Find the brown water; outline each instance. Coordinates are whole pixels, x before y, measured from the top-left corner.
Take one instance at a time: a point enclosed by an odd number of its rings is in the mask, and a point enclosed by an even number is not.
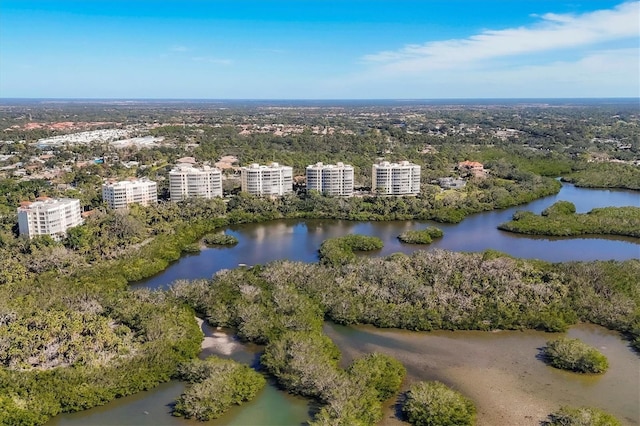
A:
[[[371,352],[386,353],[400,360],[407,368],[408,376],[403,386],[404,391],[415,380],[439,380],[463,393],[474,401],[478,409],[478,425],[538,425],[550,413],[563,405],[597,407],[613,414],[626,425],[640,425],[640,359],[616,333],[598,326],[583,324],[572,327],[567,334],[599,349],[609,359],[610,367],[604,375],[583,375],[562,371],[546,365],[536,357],[547,340],[558,338],[562,335],[535,331],[509,331],[487,332],[466,331],[446,332],[415,332],[392,329],[378,329],[369,326],[347,327],[326,323],[324,330],[342,350],[344,367],[355,358]],[[181,382],[170,382],[150,391],[117,400],[104,406],[77,413],[60,415],[49,422],[48,426],[89,425],[193,425],[201,423],[172,417],[169,406],[185,388]],[[299,425],[308,420],[308,401],[279,391],[271,382],[254,401],[233,409],[222,417],[206,424],[225,425]],[[254,365],[261,350],[261,346],[240,344],[229,330],[214,330],[205,326],[206,337],[202,356],[213,354]],[[394,401],[388,401],[382,425],[405,424],[395,416]]]
[[[385,330],[367,326],[349,327],[327,324],[324,330],[342,350],[344,364],[366,353],[379,352],[393,356],[404,364],[408,372],[405,389],[416,380],[438,380],[458,390],[473,400],[478,407],[478,425],[538,425],[550,413],[563,405],[597,407],[613,414],[628,425],[640,425],[640,360],[615,333],[598,326],[583,324],[572,327],[567,334],[597,348],[606,355],[610,363],[610,369],[603,375],[583,375],[564,371],[548,366],[536,357],[547,340],[558,338],[560,334],[531,331],[478,332],[474,331],[438,332],[413,332],[393,329]],[[390,403],[382,424],[400,424]]]

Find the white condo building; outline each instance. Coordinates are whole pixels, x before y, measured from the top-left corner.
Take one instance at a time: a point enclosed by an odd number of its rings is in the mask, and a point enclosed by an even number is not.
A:
[[[249,193],[253,195],[266,196],[281,196],[293,192],[293,171],[292,167],[279,165],[278,163],[272,163],[268,165],[251,164],[250,166],[241,168],[241,191]]]
[[[19,233],[30,238],[40,235],[48,235],[57,240],[66,236],[67,229],[82,224],[81,209],[79,199],[64,198],[58,199],[54,199],[46,197],[40,197],[34,202],[23,202],[17,210],[18,214]]]
[[[184,163],[178,163],[174,169],[169,172],[169,186],[171,201],[182,201],[191,197],[210,198],[223,196],[222,185],[222,174],[221,170],[207,166],[201,168],[197,168],[192,165]]]
[[[116,209],[125,207],[130,204],[137,203],[145,206],[151,204],[157,203],[157,186],[156,182],[149,180],[145,178],[141,178],[103,184],[102,189],[103,200],[107,203],[109,207]]]
[[[419,165],[413,164],[407,161],[402,161],[398,163],[392,163],[384,161],[373,165],[372,170],[372,192],[376,192],[383,195],[414,195],[420,193],[420,177],[421,169]]]
[[[340,162],[335,165],[326,165],[321,162],[319,162],[314,165],[307,166],[306,173],[307,190],[315,190],[331,196],[342,196],[349,197],[353,195],[354,183],[354,168],[350,165],[346,165]]]

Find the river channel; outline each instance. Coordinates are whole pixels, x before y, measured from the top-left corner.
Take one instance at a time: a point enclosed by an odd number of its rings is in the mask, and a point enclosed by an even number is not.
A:
[[[583,324],[572,327],[567,334],[596,347],[608,357],[611,368],[602,376],[585,376],[553,369],[535,358],[546,341],[560,335],[534,331],[466,332],[412,332],[400,330],[380,330],[373,327],[344,327],[327,323],[324,330],[341,349],[345,365],[354,358],[375,351],[387,353],[402,361],[409,371],[405,389],[412,381],[437,379],[459,390],[474,400],[478,408],[478,425],[539,425],[546,415],[563,405],[597,407],[612,413],[627,425],[640,425],[640,361],[618,334],[597,326]],[[378,236],[384,241],[385,247],[373,255],[382,256],[397,252],[409,253],[425,247],[401,244],[396,238],[402,231],[434,225],[442,228],[446,236],[427,247],[461,251],[499,250],[518,257],[543,259],[548,261],[597,260],[640,258],[638,239],[620,237],[548,238],[520,236],[497,230],[497,225],[510,219],[516,210],[528,210],[538,213],[558,200],[572,201],[579,213],[606,206],[640,206],[640,197],[638,192],[584,189],[564,184],[560,193],[516,208],[477,214],[456,225],[437,224],[417,221],[357,222],[330,220],[285,220],[229,227],[226,232],[237,237],[240,243],[231,248],[205,248],[200,254],[183,256],[162,273],[132,287],[163,288],[177,279],[209,278],[218,270],[236,267],[240,264],[255,265],[282,259],[316,262],[318,246],[326,238],[354,233]],[[104,406],[81,412],[57,416],[49,422],[48,426],[86,425],[194,425],[203,423],[171,417],[171,404],[185,388],[183,383],[172,381],[152,390],[116,400]],[[206,424],[225,425],[299,425],[309,419],[309,401],[280,392],[271,382],[254,401],[233,409],[223,417]],[[248,364],[256,363],[262,348],[237,342],[230,330],[214,330],[202,324],[205,335],[201,357],[214,354]],[[385,410],[384,425],[403,425],[394,415],[394,401],[390,401]]]

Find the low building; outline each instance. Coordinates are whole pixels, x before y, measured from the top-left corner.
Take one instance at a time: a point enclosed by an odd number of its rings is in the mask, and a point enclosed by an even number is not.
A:
[[[145,206],[151,204],[157,203],[157,183],[145,178],[137,179],[133,178],[128,180],[116,182],[111,182],[103,184],[102,189],[103,200],[107,203],[108,206],[114,209],[123,208],[133,203],[137,203]]]
[[[464,161],[459,163],[458,164],[458,170],[463,170],[476,172],[480,172],[484,171],[484,169],[483,164],[478,162],[472,161]]]
[[[183,157],[176,160],[177,165],[178,164],[188,164],[195,165],[197,162],[195,158],[193,157]]]
[[[439,178],[437,181],[440,187],[444,189],[460,189],[465,187],[467,182],[463,179],[458,179],[451,177],[445,177],[443,178]]]
[[[196,197],[209,199],[223,196],[222,183],[222,173],[219,169],[206,166],[198,168],[187,162],[179,162],[169,173],[169,186],[171,201],[181,201],[189,198]]]
[[[315,190],[323,193],[327,195],[336,196],[349,197],[353,195],[354,185],[354,168],[350,165],[346,165],[340,162],[335,165],[326,165],[321,162],[319,162],[314,165],[307,166],[306,171],[306,182],[307,190]]]
[[[64,238],[69,228],[82,224],[81,209],[79,199],[66,198],[54,199],[46,197],[40,197],[34,202],[22,202],[20,206],[17,210],[18,214],[19,233],[30,238],[40,235],[47,235],[57,240]]]
[[[264,196],[281,196],[293,192],[293,169],[289,166],[282,166],[275,162],[268,165],[251,164],[250,166],[241,168],[241,190],[253,195]]]
[[[478,162],[472,161],[465,161],[458,163],[457,168],[461,175],[464,176],[484,177],[486,174],[483,164]]]
[[[372,192],[382,195],[417,195],[420,191],[420,187],[421,167],[408,161],[403,161],[396,163],[392,163],[384,161],[373,165],[372,170]]]

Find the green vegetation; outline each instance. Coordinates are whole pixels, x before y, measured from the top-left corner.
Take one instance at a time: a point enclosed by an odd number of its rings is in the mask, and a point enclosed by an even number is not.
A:
[[[261,358],[261,362],[277,379],[279,384],[290,392],[309,397],[319,397],[326,388],[332,386],[336,380],[338,364],[340,353],[334,343],[327,337],[320,333],[298,332],[293,331],[285,334],[266,347],[264,354]]]
[[[127,325],[119,324],[114,328],[106,315],[101,315],[103,308],[96,300],[88,302],[83,312],[60,310],[37,311],[33,318],[7,318],[5,326],[0,329],[0,341],[6,349],[0,353],[0,365],[13,370],[46,369],[77,364],[99,367],[106,364],[112,359],[126,356],[140,350],[140,343],[136,341],[134,333]]]
[[[406,370],[400,362],[386,355],[374,353],[354,361],[347,370],[347,373],[364,387],[373,388],[377,394],[377,399],[381,400],[385,400],[394,396],[400,387],[406,374]]]
[[[543,422],[543,426],[620,426],[623,424],[612,415],[596,408],[584,407],[580,408],[562,407],[559,410],[549,415],[549,420]]]
[[[14,299],[0,299],[0,315],[3,325],[0,340],[3,356],[0,376],[0,425],[42,424],[50,417],[63,412],[77,411],[103,404],[115,398],[146,390],[170,379],[178,363],[194,357],[199,352],[202,335],[193,318],[193,310],[162,293],[121,291],[113,288],[100,292],[81,287],[64,287],[53,281],[44,288],[38,283],[30,291],[31,297],[18,297]],[[46,294],[51,298],[46,302],[40,298]],[[21,318],[32,318],[31,325]],[[69,317],[69,313],[78,311],[76,315]]]
[[[548,341],[542,353],[546,361],[551,365],[557,368],[582,373],[604,373],[608,368],[608,362],[606,357],[594,348],[585,344],[578,339],[561,338],[553,341]]]
[[[444,235],[443,231],[438,228],[434,227],[429,227],[422,230],[414,230],[406,231],[399,235],[398,238],[401,242],[412,244],[430,244],[434,238],[440,238]]]
[[[86,409],[154,386],[170,379],[179,363],[194,357],[200,350],[202,334],[193,317],[193,310],[163,292],[127,291],[127,283],[161,271],[202,235],[227,222],[210,217],[218,205],[216,200],[179,206],[165,205],[131,209],[129,217],[110,211],[96,212],[85,225],[74,229],[64,242],[55,242],[49,238],[22,239],[6,234],[0,249],[4,264],[0,272],[0,391],[3,396],[0,424],[40,424],[56,414]],[[147,228],[147,223],[153,223],[155,228]]]
[[[558,201],[552,205],[541,212],[541,216],[550,217],[558,216],[563,215],[568,215],[576,213],[576,209],[574,204],[570,202],[564,201]]]
[[[135,281],[148,277],[165,269],[169,263],[178,259],[183,251],[192,251],[194,242],[207,233],[228,224],[228,220],[221,216],[226,209],[222,200],[205,200],[197,199],[181,203],[163,203],[149,207],[131,206],[128,212],[116,211],[104,208],[96,209],[83,225],[70,229],[66,239],[57,243],[48,237],[40,237],[29,240],[17,236],[7,228],[0,227],[0,255],[6,267],[0,269],[0,285],[12,283],[26,285],[44,274],[52,274],[70,279],[89,280],[97,276],[99,282],[103,277],[120,281],[121,287],[125,287],[127,282]]]
[[[382,401],[393,395],[398,391],[405,373],[404,368],[396,361],[385,355],[372,355],[356,361],[345,371],[338,366],[340,352],[330,339],[322,333],[324,314],[319,304],[296,287],[297,279],[290,275],[291,270],[279,268],[274,265],[219,272],[212,281],[178,282],[168,292],[185,301],[206,317],[211,324],[235,328],[242,339],[266,345],[261,361],[262,366],[275,377],[279,385],[290,392],[315,399],[322,404],[313,421],[315,425],[344,424],[373,425],[382,418]],[[305,275],[301,279],[312,278]]]
[[[434,382],[419,382],[413,385],[407,393],[407,397],[402,409],[409,423],[416,426],[426,426],[475,425],[476,408],[473,402],[459,393],[449,388],[445,385],[436,381]]]
[[[346,374],[341,372],[327,394],[326,403],[314,417],[311,425],[317,426],[324,425],[328,426],[337,424],[352,425],[375,425],[382,419],[382,406],[381,402],[397,394],[406,372],[401,363],[387,355],[379,354],[371,354],[356,360],[348,368]]]
[[[578,321],[589,321],[625,333],[640,351],[640,297],[637,282],[639,261],[552,264],[514,259],[493,252],[473,255],[438,252],[353,262],[357,241],[327,244],[323,264],[314,265],[286,262],[218,274],[213,280],[179,284],[167,292],[127,291],[127,283],[161,272],[184,252],[196,252],[200,238],[228,225],[284,218],[330,218],[352,220],[430,220],[457,223],[468,214],[522,204],[559,191],[560,183],[548,177],[565,176],[577,185],[639,188],[637,168],[623,164],[586,162],[591,156],[631,162],[639,157],[637,105],[569,108],[522,107],[454,109],[416,106],[279,109],[257,106],[223,108],[181,103],[167,107],[70,104],[64,106],[8,105],[0,118],[0,154],[12,156],[0,165],[0,417],[0,424],[41,424],[57,413],[81,410],[157,385],[175,375],[177,366],[196,355],[202,335],[193,319],[193,309],[206,315],[212,324],[233,327],[242,339],[267,345],[273,377],[298,393],[314,395],[322,405],[314,419],[315,424],[374,424],[381,416],[381,400],[395,393],[404,373],[396,361],[384,356],[365,357],[343,370],[321,329],[325,318],[344,324],[362,323],[419,330],[521,328],[561,330]],[[158,178],[160,199],[168,199],[167,165],[186,155],[212,162],[227,154],[238,156],[239,164],[277,160],[301,173],[308,164],[344,162],[355,165],[355,184],[366,190],[371,165],[379,156],[389,160],[409,159],[423,166],[421,195],[407,198],[374,197],[332,198],[298,188],[297,194],[269,200],[240,193],[225,201],[197,199],[146,207],[132,206],[127,213],[108,210],[98,192],[103,178],[136,176]],[[137,132],[166,137],[167,146],[113,151],[106,143],[53,146],[45,170],[69,170],[51,182],[27,170],[23,181],[3,166],[31,163],[45,153],[31,142],[66,132],[47,127],[28,130],[25,125],[68,119],[133,125]],[[42,195],[77,197],[93,214],[59,243],[45,237],[26,240],[17,236],[16,205]],[[489,171],[487,177],[469,178],[464,189],[442,192],[431,180],[456,174],[454,164],[465,159],[481,160]],[[297,128],[281,137],[261,131],[275,121]],[[186,399],[196,399],[209,391],[204,381]],[[136,161],[151,167],[128,169],[119,161]],[[236,193],[239,182],[225,180],[225,193]],[[516,130],[504,139],[496,135],[501,127]],[[295,362],[281,369],[281,351]],[[260,131],[247,135],[239,131],[247,125]],[[104,164],[80,164],[104,156]],[[572,214],[550,211],[546,217]]]
[[[210,357],[205,360],[193,360],[183,364],[178,368],[177,378],[187,381],[192,384],[177,400],[173,410],[173,415],[178,417],[195,418],[201,421],[206,421],[217,418],[234,405],[239,405],[252,399],[267,384],[264,377],[247,366],[235,362],[214,357]]]
[[[275,199],[254,196],[241,192],[228,201],[225,218],[231,223],[252,223],[284,218],[363,220],[381,221],[392,220],[434,220],[439,222],[458,223],[470,214],[527,203],[538,198],[557,193],[562,186],[558,181],[515,169],[512,165],[503,162],[498,164],[490,176],[470,182],[462,192],[452,191],[443,195],[438,187],[433,185],[423,185],[422,193],[415,197],[378,197],[372,196],[345,198],[337,198],[323,195],[313,191],[296,195],[292,194]]]
[[[355,234],[357,235],[348,235],[343,237],[329,238],[322,243],[319,252],[319,256],[321,264],[334,265],[343,265],[353,261],[356,259],[355,251],[369,251],[378,250],[383,247],[383,243],[380,238]]]
[[[638,329],[640,298],[637,277],[640,272],[640,261],[554,264],[505,257],[495,252],[470,254],[431,250],[410,255],[396,254],[386,258],[367,258],[344,264],[311,264],[283,261],[266,265],[220,272],[211,280],[176,283],[168,292],[192,306],[213,325],[234,328],[242,339],[267,345],[261,363],[283,388],[293,393],[313,398],[322,404],[311,424],[373,424],[380,419],[380,401],[396,393],[405,371],[396,361],[381,355],[371,355],[355,361],[345,371],[339,368],[339,351],[321,331],[324,318],[343,324],[367,324],[418,330],[445,329],[519,329],[532,328],[560,331],[579,321],[589,321],[633,335]]]
[[[264,343],[280,335],[282,327],[292,330],[318,330],[324,317],[344,325],[361,324],[417,330],[447,329],[451,330],[540,329],[551,331],[562,331],[579,321],[592,322],[627,334],[637,340],[640,321],[640,289],[637,285],[637,278],[640,274],[640,261],[575,262],[558,264],[512,258],[495,253],[458,253],[439,250],[409,254],[396,254],[386,258],[363,258],[359,261],[345,264],[311,264],[283,261],[264,266],[219,273],[212,281],[180,282],[171,290],[209,319],[213,325],[236,328],[241,338]]]
[[[216,233],[212,234],[208,234],[203,238],[203,242],[207,245],[211,246],[212,245],[234,245],[238,243],[238,239],[236,237],[222,233]]]
[[[421,330],[440,329],[510,329],[535,328],[558,331],[578,321],[590,321],[628,334],[635,348],[640,350],[640,291],[636,283],[640,272],[640,261],[551,264],[510,258],[494,253],[463,254],[438,250],[337,264],[309,264],[282,261],[262,267],[221,272],[212,280],[177,284],[168,293],[126,292],[127,277],[148,274],[179,255],[183,248],[220,221],[211,221],[208,225],[193,221],[195,228],[178,228],[173,235],[161,235],[137,249],[138,257],[131,255],[72,272],[50,270],[33,276],[28,286],[16,281],[0,286],[0,318],[4,326],[0,347],[12,347],[27,335],[34,341],[30,354],[2,352],[4,368],[0,368],[0,392],[7,425],[19,423],[19,419],[37,419],[37,424],[58,413],[83,409],[153,386],[170,378],[179,363],[197,354],[201,335],[191,311],[178,303],[185,301],[214,325],[233,327],[244,340],[270,345],[285,344],[289,334],[320,336],[324,317],[342,324],[370,323],[379,326]],[[337,368],[331,358],[304,358],[323,353],[313,346],[307,351],[292,351],[303,355],[297,364],[311,369],[301,389],[325,402],[315,419],[358,418],[374,424],[379,415],[383,393],[366,391],[358,384],[376,377],[353,368],[359,375]],[[57,246],[49,241],[32,240],[29,247],[43,251]],[[36,329],[29,329],[31,318],[41,318]],[[313,369],[330,373],[314,375]],[[63,368],[37,369],[57,365]]]
[[[616,188],[636,190],[640,190],[640,167],[629,164],[625,164],[608,162],[604,163],[588,163],[580,168],[582,169],[564,176],[563,180],[574,184],[579,187],[600,188]]]
[[[355,361],[346,372],[338,367],[340,353],[329,338],[319,333],[289,332],[267,346],[261,361],[270,373],[274,375],[282,387],[292,393],[314,398],[323,404],[311,423],[313,425],[351,424],[358,425],[374,425],[382,418],[382,402],[397,393],[406,372],[399,362],[385,355],[374,354]]]
[[[596,208],[585,214],[576,214],[574,205],[569,202],[561,201],[554,204],[542,212],[540,216],[527,212],[519,211],[514,214],[512,221],[501,224],[497,227],[502,230],[524,234],[558,236],[572,236],[588,234],[622,235],[640,238],[640,207],[616,207]]]
[[[193,244],[189,244],[183,247],[182,252],[185,253],[195,254],[196,253],[200,253],[201,249],[200,250],[200,245],[197,243],[191,243]]]

